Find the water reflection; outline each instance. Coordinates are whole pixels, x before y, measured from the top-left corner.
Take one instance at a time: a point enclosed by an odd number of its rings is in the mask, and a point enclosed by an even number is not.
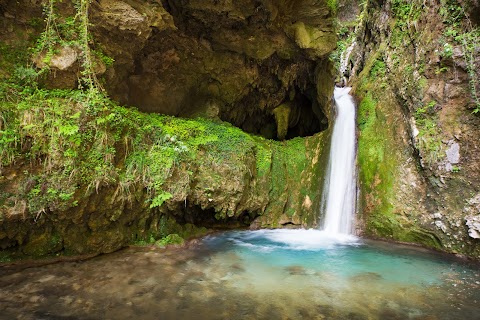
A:
[[[162,249],[150,248],[132,248],[86,261],[63,263],[27,269],[17,272],[3,268],[0,275],[0,319],[288,319],[476,319],[480,313],[480,278],[478,266],[468,266],[432,253],[408,247],[360,240],[355,238],[332,239],[315,231],[283,231],[231,232],[208,237],[191,247]]]

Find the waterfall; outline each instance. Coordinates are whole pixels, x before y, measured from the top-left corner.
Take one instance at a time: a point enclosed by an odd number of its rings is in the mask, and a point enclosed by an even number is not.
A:
[[[355,211],[356,191],[356,172],[355,159],[356,155],[355,118],[355,106],[353,98],[348,94],[351,88],[347,87],[342,88],[336,87],[334,93],[336,117],[334,124],[324,190],[323,205],[325,217],[323,230],[329,233],[351,234],[352,230],[352,224]]]
[[[348,64],[350,57],[351,54],[356,44],[356,41],[353,41],[347,49],[341,53],[340,59],[340,63],[339,70],[340,74],[343,78],[344,83],[345,85],[347,84],[347,80],[345,76],[345,74],[347,70]]]

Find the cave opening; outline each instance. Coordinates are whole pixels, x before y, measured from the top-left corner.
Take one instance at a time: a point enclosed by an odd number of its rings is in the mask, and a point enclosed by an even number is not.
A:
[[[277,106],[269,109],[265,108],[257,108],[241,117],[232,117],[230,113],[220,113],[221,120],[231,123],[248,133],[261,136],[268,139],[277,140],[288,140],[297,137],[304,137],[311,136],[328,128],[328,119],[318,102],[316,98],[316,91],[312,83],[307,90],[303,90],[296,86],[290,89],[289,93],[281,103]],[[246,102],[251,104],[251,101]]]
[[[315,76],[318,65],[314,62],[303,58],[291,61],[282,59],[278,55],[274,55],[261,63],[227,51],[214,51],[209,47],[199,43],[193,45],[192,38],[161,32],[154,32],[144,49],[136,56],[133,73],[128,76],[127,87],[128,97],[126,103],[137,106],[141,111],[165,114],[182,117],[204,117],[227,122],[251,134],[274,140],[286,140],[294,138],[311,136],[328,128],[328,119],[324,112],[325,107],[319,103]],[[255,75],[251,80],[249,74]]]

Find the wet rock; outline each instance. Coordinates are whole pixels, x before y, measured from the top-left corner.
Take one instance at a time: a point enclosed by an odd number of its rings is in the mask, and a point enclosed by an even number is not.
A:
[[[363,272],[351,277],[351,280],[355,282],[362,281],[370,282],[371,281],[378,281],[384,278],[379,274],[375,272]]]
[[[426,93],[432,100],[439,101],[443,101],[445,94],[445,82],[441,80],[437,80],[439,81],[432,81],[432,82],[428,87],[426,91]]]
[[[304,267],[300,266],[295,266],[289,266],[284,269],[291,275],[307,275],[307,272]]]
[[[478,148],[479,118],[472,114],[472,104],[470,82],[465,61],[466,56],[460,43],[448,38],[445,42],[430,42],[426,39],[436,38],[450,27],[442,23],[437,4],[430,3],[428,10],[419,11],[421,17],[409,27],[417,32],[402,37],[395,10],[391,5],[391,1],[383,2],[371,2],[366,13],[368,17],[365,25],[358,25],[366,31],[357,33],[357,46],[353,53],[356,60],[355,67],[360,71],[352,70],[354,89],[360,97],[373,97],[376,116],[381,116],[383,123],[397,127],[392,130],[385,130],[379,139],[383,141],[388,151],[381,155],[382,163],[397,162],[386,174],[382,174],[380,165],[373,171],[373,166],[361,164],[360,172],[371,172],[376,176],[363,184],[367,195],[362,205],[367,219],[375,217],[371,232],[376,236],[382,235],[403,241],[422,243],[451,252],[460,252],[473,257],[480,257],[480,248],[465,226],[465,217],[479,215],[472,204],[464,205],[465,200],[477,194],[480,184],[480,165]],[[374,141],[362,142],[369,133],[360,131],[359,140],[359,160],[362,153],[372,156],[370,152],[382,146]],[[401,167],[406,167],[408,158],[416,165],[409,167],[416,179],[414,184],[402,173],[393,173]],[[385,64],[386,73],[383,77],[367,75],[379,61]],[[471,71],[478,80],[479,67]],[[391,208],[391,214],[384,214],[387,207]],[[419,229],[411,233],[405,230],[412,228]],[[393,185],[386,187],[386,181],[391,181]],[[381,130],[380,125],[375,132],[377,136]],[[418,3],[411,2],[413,9]],[[476,62],[478,55],[473,55]],[[391,219],[397,220],[390,224]]]

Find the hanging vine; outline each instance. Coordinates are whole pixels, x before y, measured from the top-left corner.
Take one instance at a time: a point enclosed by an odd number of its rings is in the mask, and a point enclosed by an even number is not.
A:
[[[96,75],[95,70],[94,60],[92,55],[92,51],[90,47],[89,18],[89,10],[90,0],[78,0],[75,5],[77,13],[74,19],[79,21],[78,28],[79,33],[78,38],[78,42],[81,52],[82,77],[81,80],[82,84],[86,86],[89,91],[97,91],[104,92],[104,91]]]
[[[479,67],[476,62],[476,52],[480,45],[480,28],[473,24],[463,4],[455,0],[442,0],[441,2],[442,6],[440,12],[447,27],[444,33],[445,38],[449,39],[458,44],[461,45],[467,70],[466,70],[469,77],[469,84],[471,96],[475,104],[474,113],[480,113],[480,94],[477,89],[480,82],[477,72]],[[453,52],[448,52],[444,49],[443,54],[447,54],[451,56]],[[451,51],[451,46],[446,45],[445,48]]]
[[[89,10],[91,0],[74,0],[75,15],[68,17],[62,17],[57,14],[56,4],[56,0],[49,0],[44,6],[45,24],[45,29],[37,41],[37,45],[33,51],[36,56],[41,57],[41,61],[39,75],[43,74],[49,71],[52,57],[58,52],[59,48],[66,47],[72,47],[78,52],[81,69],[79,80],[79,89],[87,92],[87,100],[94,95],[104,94],[105,92],[96,75],[95,69],[96,63],[91,45],[93,42],[90,31]]]

